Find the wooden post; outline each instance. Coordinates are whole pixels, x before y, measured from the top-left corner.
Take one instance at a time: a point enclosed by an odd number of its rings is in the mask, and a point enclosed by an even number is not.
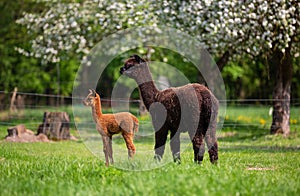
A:
[[[17,91],[18,90],[16,86],[14,89],[14,90],[13,94],[11,98],[10,105],[10,112],[16,112],[17,109],[15,103]]]

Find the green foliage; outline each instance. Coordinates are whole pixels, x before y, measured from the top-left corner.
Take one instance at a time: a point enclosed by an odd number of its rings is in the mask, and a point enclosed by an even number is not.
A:
[[[241,66],[239,66],[236,64],[230,63],[232,64],[227,65],[223,70],[223,75],[225,76],[229,76],[234,80],[236,80],[244,75],[244,71]]]
[[[15,46],[20,45],[26,48],[26,43],[22,42],[29,38],[26,36],[26,31],[24,27],[20,27],[15,24],[15,19],[21,15],[22,11],[28,7],[28,1],[26,1],[25,6],[20,6],[23,4],[18,1],[0,1],[0,16],[1,14],[0,23],[0,52],[0,67],[1,65],[0,80],[1,86],[3,86],[1,90],[5,90],[7,91],[12,90],[15,86],[19,86],[20,77],[34,71],[32,70],[30,65],[33,65],[37,62],[33,59],[26,59],[26,57],[18,55],[14,48]]]
[[[245,58],[244,60],[237,62],[231,62],[225,66],[222,72],[222,75],[225,83],[227,99],[237,99],[235,98],[244,99],[272,99],[272,95],[273,89],[275,85],[275,72],[274,68],[270,66],[266,66],[266,59],[257,58],[253,60]],[[299,86],[297,81],[299,77],[299,72],[297,66],[294,66],[293,75],[294,74],[291,94],[292,98],[296,98],[300,96],[298,86]],[[295,65],[298,63],[294,63]]]
[[[28,34],[25,27],[15,23],[15,20],[21,18],[23,11],[28,12],[37,13],[46,8],[44,4],[29,0],[21,1],[0,1],[0,15],[1,13],[0,23],[1,27],[0,32],[0,64],[1,68],[0,77],[1,90],[8,91],[12,91],[14,87],[18,87],[18,90],[22,92],[49,93],[58,93],[58,89],[60,88],[60,94],[65,95],[69,95],[72,91],[72,87],[74,79],[79,63],[72,59],[72,58],[67,61],[62,61],[60,64],[60,77],[58,80],[57,68],[57,64],[52,64],[42,65],[38,58],[21,55],[16,50],[17,46],[23,48],[26,50],[32,46],[30,41],[36,34]],[[60,87],[58,87],[58,82],[60,83]]]

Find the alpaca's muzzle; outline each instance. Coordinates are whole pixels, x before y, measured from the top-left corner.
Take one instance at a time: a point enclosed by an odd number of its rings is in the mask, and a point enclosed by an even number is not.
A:
[[[127,70],[126,69],[125,67],[121,67],[120,70],[120,74],[121,74],[125,73],[123,72]]]

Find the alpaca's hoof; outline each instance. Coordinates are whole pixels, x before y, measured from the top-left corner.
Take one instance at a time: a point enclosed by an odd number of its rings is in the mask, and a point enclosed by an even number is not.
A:
[[[179,152],[175,154],[173,154],[173,159],[175,163],[180,164],[181,164],[180,152],[179,154]]]
[[[157,154],[156,155],[155,153],[154,158],[157,162],[160,162],[162,160],[162,156]]]
[[[217,165],[218,164],[218,160],[213,160],[210,162],[214,165]]]
[[[218,160],[218,156],[216,155],[211,155],[210,158],[210,162],[213,164],[217,164]]]
[[[174,158],[174,163],[181,164],[181,159],[179,158]]]
[[[198,155],[194,157],[194,162],[200,165],[201,163],[202,165],[203,157],[204,156],[200,156]]]
[[[194,160],[194,163],[200,165],[202,164],[202,161],[198,160]]]

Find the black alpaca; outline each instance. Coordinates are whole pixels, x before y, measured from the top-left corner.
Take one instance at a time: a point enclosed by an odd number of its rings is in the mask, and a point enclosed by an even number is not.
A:
[[[147,62],[136,54],[125,61],[124,66],[120,68],[120,73],[134,79],[137,83],[145,105],[151,115],[153,124],[155,131],[155,158],[160,160],[164,153],[165,145],[169,129],[171,133],[171,140],[170,145],[173,156],[175,162],[180,162],[180,132],[184,131],[188,131],[191,140],[193,144],[194,156],[194,161],[198,163],[202,162],[205,150],[204,138],[206,142],[211,162],[216,163],[218,159],[218,147],[216,133],[218,106],[218,101],[208,88],[202,85],[196,83],[190,84],[175,88],[171,88],[161,91],[155,87]]]

